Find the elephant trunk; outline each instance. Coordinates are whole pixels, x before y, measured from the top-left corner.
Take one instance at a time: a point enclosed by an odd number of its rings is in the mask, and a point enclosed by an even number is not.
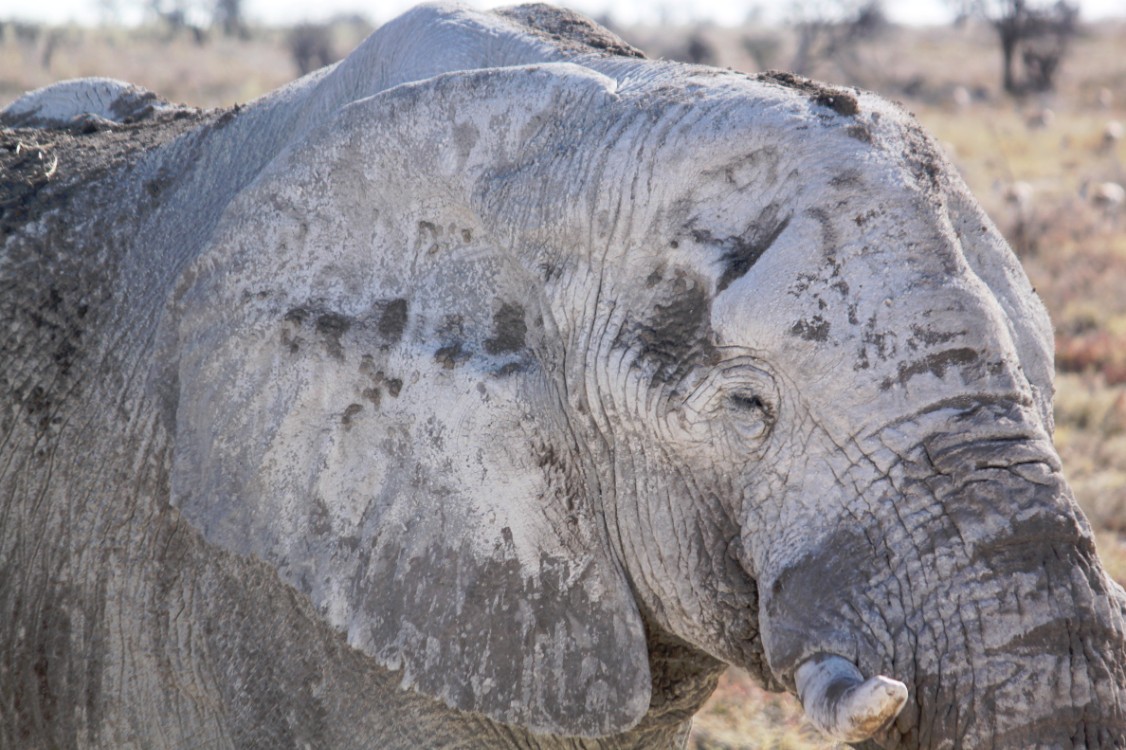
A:
[[[902,631],[896,633],[892,672],[911,684],[911,699],[890,730],[887,747],[934,748],[954,746],[985,748],[1126,748],[1126,640],[1121,610],[1113,606],[1110,584],[1100,568],[1088,539],[1054,534],[1049,523],[1037,532],[984,542],[973,560],[936,592],[919,600],[920,617],[907,617]]]
[[[1108,578],[1097,560],[1089,529],[1060,474],[1054,452],[1045,438],[1006,436],[965,444],[948,431],[919,445],[880,494],[864,498],[868,514],[859,528],[845,525],[774,579],[763,607],[767,653],[775,673],[798,692],[811,722],[838,739],[856,743],[870,738],[884,748],[1126,748],[1126,625],[1122,590]],[[906,685],[906,703],[899,704],[900,684]]]

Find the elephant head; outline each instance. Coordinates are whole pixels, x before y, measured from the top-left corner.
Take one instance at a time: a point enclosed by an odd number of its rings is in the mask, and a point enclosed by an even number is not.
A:
[[[136,90],[107,81],[36,93],[4,114],[14,124],[65,125],[83,95],[111,136],[84,184],[74,161],[59,160],[62,177],[4,219],[0,366],[0,743],[134,745],[148,723],[153,746],[195,736],[251,746],[261,716],[291,743],[333,736],[333,721],[362,720],[373,735],[416,747],[436,721],[459,748],[542,735],[523,744],[653,746],[636,731],[656,716],[674,728],[651,736],[684,740],[684,720],[722,664],[741,665],[768,687],[796,692],[813,723],[837,739],[892,748],[1126,748],[1126,595],[1102,570],[1051,443],[1052,339],[1047,317],[1011,251],[912,118],[881,99],[778,74],[759,77],[651,61],[589,25],[574,48],[567,35],[582,21],[535,6],[484,16],[435,4],[387,26],[346,61],[234,113],[170,111]],[[153,110],[145,154],[118,124]],[[355,693],[382,680],[412,688],[366,702]],[[309,698],[308,729],[275,706]],[[241,706],[242,686],[280,675]],[[263,669],[280,648],[293,648],[284,669]],[[58,134],[64,157],[80,152],[73,134]]]
[[[842,740],[890,747],[1126,747],[1125,595],[1102,570],[1051,443],[1052,349],[1050,324],[1013,254],[912,118],[874,96],[830,89],[787,76],[754,78],[709,69],[610,59],[455,73],[405,85],[353,104],[275,159],[228,207],[211,242],[182,275],[159,338],[173,448],[172,502],[209,543],[269,562],[356,649],[402,675],[403,684],[460,708],[545,733],[599,737],[633,727],[651,707],[649,640],[659,632],[686,643],[698,658],[743,666],[768,686],[798,692],[814,724]]]

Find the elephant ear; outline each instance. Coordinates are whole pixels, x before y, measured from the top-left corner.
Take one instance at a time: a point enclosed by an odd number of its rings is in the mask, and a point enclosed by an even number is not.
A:
[[[354,104],[278,157],[228,208],[214,239],[184,273],[161,334],[168,382],[176,382],[172,502],[209,543],[269,562],[356,648],[402,675],[403,684],[463,709],[546,733],[596,737],[628,729],[649,710],[650,676],[643,626],[625,575],[611,553],[586,454],[569,429],[556,373],[561,354],[539,280],[509,248],[498,247],[471,206],[474,184],[518,164],[529,143],[550,132],[579,139],[566,125],[568,113],[603,110],[615,100],[609,79],[574,66],[564,64],[455,74],[400,87]]]

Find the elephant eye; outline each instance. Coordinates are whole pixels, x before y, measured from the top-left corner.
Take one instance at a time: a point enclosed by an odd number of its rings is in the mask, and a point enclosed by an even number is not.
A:
[[[758,412],[767,413],[767,406],[759,395],[752,393],[736,393],[729,396],[729,402],[737,411],[750,412]]]
[[[776,380],[762,361],[750,355],[743,354],[730,357],[720,362],[718,366],[702,372],[702,378],[694,384],[683,399],[681,412],[688,422],[701,427],[700,435],[708,435],[708,441],[720,436],[725,440],[733,440],[732,449],[741,452],[762,443],[770,434],[779,420],[783,403]]]
[[[753,439],[764,438],[769,431],[774,421],[773,411],[765,399],[755,392],[749,391],[738,391],[727,396],[727,402],[737,428],[745,437]]]

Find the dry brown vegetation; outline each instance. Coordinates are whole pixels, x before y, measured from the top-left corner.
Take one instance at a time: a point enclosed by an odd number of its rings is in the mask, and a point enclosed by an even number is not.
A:
[[[1126,117],[1126,22],[1085,27],[1064,65],[1057,94],[1018,101],[1000,94],[1001,55],[988,28],[889,29],[833,60],[822,60],[812,73],[831,82],[868,87],[902,102],[940,140],[970,186],[1015,248],[1056,323],[1058,377],[1056,442],[1078,500],[1091,519],[1105,565],[1120,582],[1126,582],[1126,205],[1094,201],[1102,183],[1126,184],[1126,143],[1105,138],[1108,124]],[[245,102],[292,79],[297,72],[282,30],[257,30],[246,40],[214,38],[201,45],[186,35],[170,37],[165,31],[63,28],[21,33],[9,26],[0,40],[0,107],[26,90],[69,77],[101,75],[124,79],[150,88],[171,100],[208,108]],[[691,745],[699,750],[828,749],[803,722],[792,698],[762,692],[744,673],[730,672],[696,723]],[[618,31],[653,56],[682,57],[690,51],[707,53],[711,63],[746,70],[787,67],[796,47],[792,35],[778,28],[627,29]],[[348,28],[334,30],[336,52],[343,55],[358,40]]]

